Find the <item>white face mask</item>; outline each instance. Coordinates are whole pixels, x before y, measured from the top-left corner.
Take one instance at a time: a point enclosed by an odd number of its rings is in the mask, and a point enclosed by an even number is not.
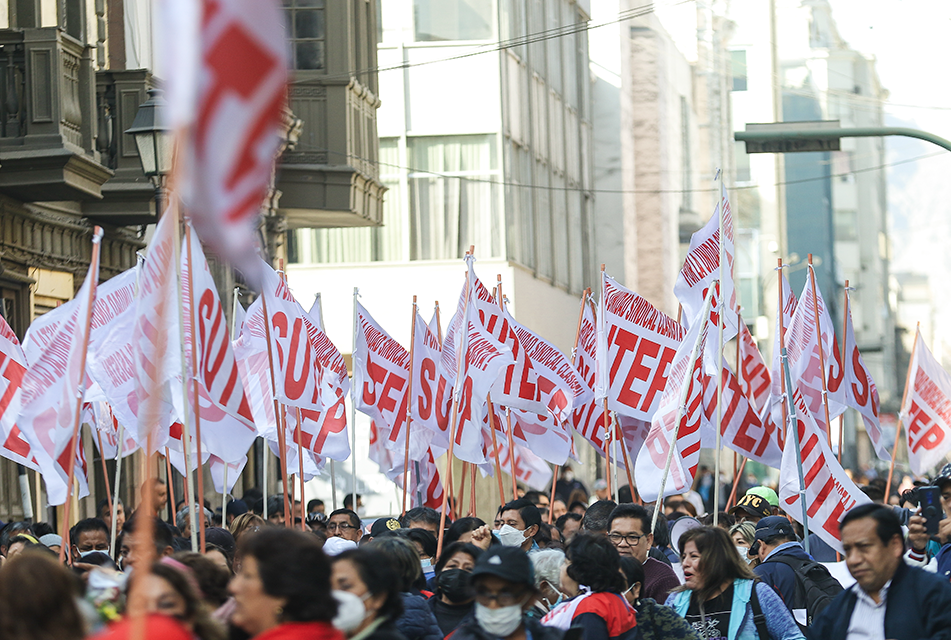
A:
[[[481,628],[491,635],[503,638],[512,634],[520,626],[522,619],[522,608],[519,604],[492,609],[476,602],[474,610],[476,619]]]
[[[572,471],[567,471],[562,474],[563,479],[567,482],[572,482],[574,479],[574,475]]]
[[[333,590],[332,595],[337,600],[338,606],[338,610],[336,615],[332,621],[333,626],[345,634],[350,635],[361,625],[366,615],[366,611],[364,602],[369,596],[369,592],[363,597],[358,596],[347,591],[337,590]]]
[[[746,547],[737,545],[736,548],[741,558],[748,564],[752,561],[748,556],[749,547]]]
[[[493,532],[496,537],[498,538],[502,545],[512,547],[520,547],[525,541],[525,532],[505,523],[499,530]]]
[[[365,507],[361,505],[356,510],[357,515],[361,517],[365,516],[366,510],[365,512]]]

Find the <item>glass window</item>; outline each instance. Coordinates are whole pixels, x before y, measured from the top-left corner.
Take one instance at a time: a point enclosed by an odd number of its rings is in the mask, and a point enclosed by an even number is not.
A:
[[[488,40],[493,38],[493,0],[414,0],[414,18],[415,40],[422,41]]]
[[[736,141],[734,154],[736,167],[736,182],[748,182],[752,181],[750,159],[750,155],[746,153],[745,146],[745,142]]]
[[[732,77],[733,77],[732,86],[733,91],[747,91],[747,63],[745,50],[735,50],[730,52]]]
[[[292,58],[292,68],[300,70],[325,70],[325,21],[324,0],[283,0],[288,21],[291,44]]]

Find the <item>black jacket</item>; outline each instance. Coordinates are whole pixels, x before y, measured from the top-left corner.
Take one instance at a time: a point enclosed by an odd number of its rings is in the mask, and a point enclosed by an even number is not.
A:
[[[462,623],[451,635],[447,636],[447,640],[498,640],[496,636],[492,636],[481,628],[473,617]],[[526,629],[530,633],[532,640],[562,640],[564,632],[556,628],[543,626],[537,620],[527,617],[523,618]]]
[[[404,592],[402,596],[404,612],[395,622],[396,629],[409,640],[441,640],[444,636],[438,625],[436,619],[425,598],[415,594]]]
[[[901,561],[893,577],[887,593],[884,627],[884,637],[890,640],[951,640],[951,583],[935,575],[914,567],[910,567]],[[807,631],[808,640],[845,640],[857,598],[855,590],[861,588],[856,585],[839,594],[815,620]]]

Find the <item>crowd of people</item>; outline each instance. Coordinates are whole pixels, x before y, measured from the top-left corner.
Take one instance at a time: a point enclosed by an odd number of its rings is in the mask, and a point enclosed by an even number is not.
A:
[[[945,518],[924,518],[911,494],[897,507],[874,500],[847,511],[839,526],[845,570],[834,573],[820,559],[827,550],[785,515],[773,488],[751,487],[729,511],[710,515],[696,494],[668,498],[658,514],[624,486],[617,504],[598,482],[593,495],[565,469],[552,495],[530,491],[499,507],[490,521],[471,515],[442,521],[439,513],[427,507],[414,508],[399,517],[364,518],[359,494],[328,514],[322,500],[311,500],[301,517],[285,519],[283,496],[265,500],[253,489],[216,517],[209,505],[195,509],[204,519],[204,551],[191,552],[191,527],[201,524],[183,504],[166,521],[154,515],[168,500],[163,483],[153,480],[142,492],[153,500],[151,510],[140,507],[127,518],[121,504],[99,503],[99,517],[78,521],[63,541],[47,523],[11,522],[0,528],[0,640],[165,639],[356,640],[742,640],[951,640],[951,468],[949,464],[930,483],[939,490]],[[119,533],[114,548],[109,544],[113,528]]]

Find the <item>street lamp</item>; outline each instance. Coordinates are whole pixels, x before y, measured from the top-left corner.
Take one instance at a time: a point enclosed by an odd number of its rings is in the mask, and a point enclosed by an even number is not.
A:
[[[156,215],[160,216],[162,212],[162,195],[165,179],[171,170],[172,140],[171,131],[166,122],[166,103],[158,89],[149,89],[149,98],[139,108],[130,128],[124,132],[133,136],[144,174],[148,177],[155,187]]]

